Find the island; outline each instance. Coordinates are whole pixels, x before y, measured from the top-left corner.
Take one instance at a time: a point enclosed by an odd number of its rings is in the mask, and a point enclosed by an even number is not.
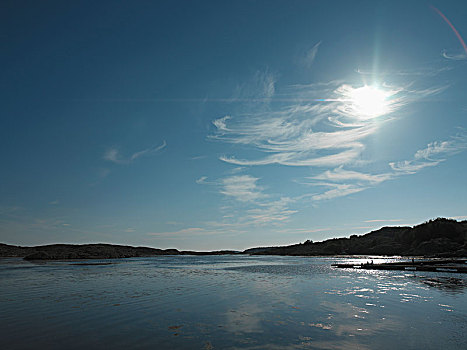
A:
[[[226,250],[206,252],[188,251],[180,251],[176,249],[161,249],[146,247],[137,247],[109,244],[56,244],[28,247],[0,244],[0,257],[22,257],[27,260],[57,260],[80,259],[111,259],[168,255],[215,255],[236,254],[259,255],[308,256],[366,255],[407,256],[417,256],[446,258],[467,256],[467,220],[461,221],[444,218],[438,218],[412,227],[407,226],[399,227],[383,227],[378,230],[362,235],[353,235],[349,237],[329,239],[321,242],[315,242],[308,240],[302,243],[285,246],[251,248],[243,251]]]

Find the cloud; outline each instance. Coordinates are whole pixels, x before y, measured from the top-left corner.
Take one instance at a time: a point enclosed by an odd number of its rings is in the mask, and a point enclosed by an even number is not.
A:
[[[436,166],[440,163],[446,160],[446,157],[461,152],[467,148],[467,134],[463,133],[459,133],[446,141],[435,141],[430,143],[423,149],[417,151],[414,155],[414,159],[397,162],[393,162],[389,163],[390,167],[397,172],[400,172],[409,174],[413,174],[424,168]]]
[[[311,178],[316,180],[339,181],[345,181],[354,180],[360,182],[368,183],[374,185],[381,183],[392,178],[392,174],[387,173],[381,174],[371,174],[354,171],[351,171],[343,169],[343,165],[333,170],[328,170],[321,174]]]
[[[419,171],[424,168],[438,165],[441,161],[423,162],[419,162],[411,160],[410,161],[406,160],[405,161],[395,162],[388,163],[393,170],[400,172],[408,174],[413,174]]]
[[[197,156],[194,156],[189,159],[191,160],[198,160],[207,158],[207,156],[205,155],[201,155]]]
[[[294,201],[293,199],[286,197],[277,200],[264,203],[260,204],[258,208],[251,209],[247,211],[247,219],[251,224],[258,225],[262,225],[274,223],[279,223],[287,221],[291,215],[297,212],[296,210],[292,210],[288,208],[288,205]]]
[[[459,61],[460,60],[467,60],[467,53],[463,53],[451,54],[446,52],[448,51],[444,50],[443,49],[442,56],[445,58],[449,60]]]
[[[421,67],[417,66],[416,68],[408,69],[391,70],[387,70],[383,72],[378,72],[378,76],[382,77],[384,76],[388,76],[392,77],[397,76],[406,77],[413,76],[432,77],[439,75],[441,73],[452,69],[452,67],[442,67],[438,68],[430,67]],[[368,70],[357,68],[356,73],[366,76],[374,76],[375,74],[374,70]]]
[[[161,150],[167,146],[165,139],[161,145],[146,149],[135,153],[130,157],[130,161],[133,161],[138,158],[145,156],[151,155]]]
[[[304,65],[309,69],[312,65],[317,55],[319,47],[320,47],[321,43],[321,41],[317,43],[311,48],[311,49],[307,51],[303,60]]]
[[[269,103],[271,98],[275,95],[275,85],[276,81],[275,76],[268,70],[261,71],[259,70],[255,72],[252,78],[243,84],[237,86],[232,96],[229,100],[229,102],[241,101],[246,102],[259,103],[263,104],[265,103]]]
[[[119,151],[115,148],[111,148],[106,151],[103,157],[105,160],[110,161],[116,163],[120,163],[124,162],[123,159],[120,158]]]
[[[201,177],[196,180],[197,185],[198,184],[205,184],[208,177],[204,176]]]
[[[394,179],[400,176],[414,174],[428,167],[433,167],[438,165],[445,160],[445,157],[461,152],[467,148],[467,135],[462,133],[456,135],[445,141],[436,141],[429,143],[426,147],[415,152],[413,159],[387,163],[392,170],[384,173],[377,174],[373,174],[352,170],[345,170],[343,165],[331,170],[327,170],[320,174],[312,177],[307,177],[302,184],[314,186],[321,186],[330,188],[322,193],[312,195],[311,198],[314,201],[326,200],[341,197],[360,192],[386,181]]]
[[[370,220],[367,220],[363,221],[366,223],[379,222],[399,222],[403,220],[401,219],[374,219]]]
[[[414,158],[418,160],[419,159],[423,159],[432,160],[433,157],[451,155],[459,152],[467,148],[467,137],[463,136],[452,137],[454,139],[447,141],[436,141],[429,143],[425,149],[420,150],[416,152]]]
[[[106,151],[103,156],[103,159],[117,164],[129,164],[136,160],[136,159],[148,156],[154,155],[167,146],[165,139],[161,145],[148,148],[141,151],[136,152],[131,155],[127,157],[121,155],[117,148],[111,148]]]
[[[322,193],[310,196],[313,201],[319,201],[332,199],[345,196],[356,193],[360,192],[368,188],[360,185],[348,184],[322,183],[317,183],[314,185],[325,186],[331,188]]]
[[[230,144],[229,151],[219,156],[220,161],[243,168],[256,166],[277,165],[288,167],[310,167],[315,175],[296,183],[313,187],[313,191],[297,197],[288,197],[283,193],[270,194],[258,185],[260,179],[249,175],[230,176],[214,182],[220,193],[235,200],[237,207],[226,216],[221,224],[231,225],[255,225],[278,224],[288,220],[296,211],[297,203],[307,200],[312,203],[346,196],[358,193],[399,177],[415,173],[425,168],[438,165],[449,155],[462,151],[467,143],[465,136],[456,136],[447,141],[433,142],[415,153],[412,160],[396,161],[384,164],[385,169],[375,173],[361,168],[373,161],[366,152],[371,140],[385,125],[405,116],[407,107],[416,102],[431,98],[447,89],[449,85],[426,86],[420,77],[435,76],[449,68],[421,69],[395,72],[399,84],[383,82],[374,86],[368,86],[362,82],[369,80],[364,77],[359,84],[338,80],[328,82],[288,86],[280,91],[276,89],[274,77],[266,72],[256,74],[252,83],[247,84],[235,94],[235,98],[242,101],[259,102],[255,105],[243,105],[236,110],[230,111],[212,121],[213,131],[207,136],[209,140]],[[321,44],[317,43],[307,54],[309,66],[313,63]],[[379,101],[384,105],[371,106],[374,100]],[[206,178],[199,178],[199,182],[205,182]],[[359,71],[362,76],[369,73]],[[384,72],[379,78],[386,77]],[[239,204],[245,206],[239,210]],[[388,73],[388,81],[392,75]]]
[[[179,235],[183,235],[203,234],[210,233],[203,228],[197,227],[188,227],[190,228],[185,228],[177,231],[159,232],[153,232],[147,233],[147,235],[152,236],[170,236],[174,235],[178,236]]]
[[[312,201],[319,201],[332,199],[349,195],[363,191],[395,177],[395,175],[391,173],[372,174],[353,170],[347,170],[342,166],[326,171],[316,176],[304,178],[306,181],[301,183],[310,186],[329,188],[321,193],[311,195]]]
[[[296,210],[290,209],[289,205],[296,202],[297,199],[286,197],[279,197],[272,195],[263,193],[264,188],[257,184],[260,179],[249,175],[233,175],[215,181],[207,182],[203,179],[202,183],[218,186],[219,193],[234,200],[220,210],[226,213],[221,222],[208,222],[209,226],[220,227],[239,228],[254,225],[254,226],[275,224],[287,221]]]
[[[336,81],[326,84],[297,85],[288,87],[285,93],[272,97],[270,101],[279,100],[288,103],[279,109],[270,108],[241,114],[235,116],[229,115],[213,120],[214,132],[209,135],[209,139],[248,146],[252,150],[258,151],[267,155],[255,159],[233,155],[221,155],[220,160],[232,164],[243,166],[254,166],[276,164],[291,166],[313,166],[326,167],[355,163],[366,148],[366,139],[373,134],[386,122],[396,117],[392,115],[411,100],[439,93],[441,89],[428,89],[418,90],[401,87],[384,87],[385,105],[377,116],[363,115],[352,99],[359,87]],[[293,94],[293,99],[287,98]]]
[[[160,237],[170,238],[185,239],[188,237],[197,236],[210,236],[215,235],[224,236],[233,234],[237,234],[241,232],[234,227],[223,227],[219,228],[207,223],[206,228],[202,227],[189,227],[185,228],[175,231],[151,232],[146,233],[147,236]]]
[[[249,175],[235,175],[237,176],[232,176],[222,179],[222,186],[221,193],[227,196],[232,197],[238,201],[243,202],[253,202],[257,200],[265,197],[265,195],[261,192],[262,188],[257,186],[256,183],[259,179]]]
[[[217,119],[213,121],[214,126],[216,127],[219,133],[228,132],[229,130],[226,125],[226,121],[230,119],[232,117],[228,116],[224,116],[224,117]]]

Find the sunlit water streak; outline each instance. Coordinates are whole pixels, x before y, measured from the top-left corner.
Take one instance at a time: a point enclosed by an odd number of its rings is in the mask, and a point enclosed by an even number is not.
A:
[[[441,273],[334,269],[330,267],[338,258],[262,257],[232,256],[165,256],[165,257],[113,260],[111,265],[71,265],[77,262],[30,263],[19,259],[0,259],[0,335],[2,349],[73,349],[122,348],[194,349],[466,349],[467,313],[466,281],[463,275]],[[366,262],[367,259],[340,259],[339,262]],[[383,261],[373,257],[375,263]]]

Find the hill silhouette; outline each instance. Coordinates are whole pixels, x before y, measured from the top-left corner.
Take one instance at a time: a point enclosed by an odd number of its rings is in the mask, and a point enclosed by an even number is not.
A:
[[[337,238],[315,243],[310,240],[294,245],[275,247],[261,247],[248,249],[242,252],[228,250],[207,252],[185,251],[180,251],[176,249],[163,249],[106,244],[85,244],[81,245],[63,244],[56,244],[32,247],[23,247],[4,244],[0,244],[0,257],[23,257],[28,260],[98,259],[141,257],[164,255],[212,255],[235,254],[309,256],[344,255],[390,255],[413,256],[462,257],[467,256],[467,221],[460,222],[451,219],[440,218],[412,227],[384,227],[378,230],[362,235],[353,235],[348,238]]]
[[[315,243],[309,240],[303,243],[279,247],[252,248],[243,252],[254,255],[286,255],[309,256],[334,255],[390,255],[413,256],[437,256],[441,257],[460,256],[467,256],[467,221],[459,222],[455,220],[443,218],[438,218],[413,227],[384,227],[378,230],[362,235],[353,235],[348,238],[337,238]]]

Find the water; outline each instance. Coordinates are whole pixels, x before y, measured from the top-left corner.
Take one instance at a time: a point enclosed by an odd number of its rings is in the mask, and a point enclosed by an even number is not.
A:
[[[467,281],[465,275],[457,274],[333,269],[329,266],[336,261],[348,263],[348,259],[324,258],[223,256],[164,256],[160,257],[111,260],[107,265],[75,265],[81,263],[104,263],[108,260],[32,263],[17,259],[0,259],[0,336],[2,349],[150,349],[411,349],[467,349]]]

